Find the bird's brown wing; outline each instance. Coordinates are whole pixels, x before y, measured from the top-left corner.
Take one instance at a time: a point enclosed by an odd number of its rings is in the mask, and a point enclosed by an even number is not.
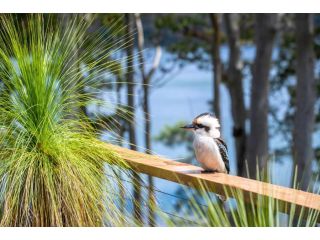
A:
[[[222,157],[223,163],[224,161],[224,163],[228,174],[230,171],[229,160],[228,153],[228,149],[226,143],[220,138],[216,138],[214,139],[219,149],[220,153]]]

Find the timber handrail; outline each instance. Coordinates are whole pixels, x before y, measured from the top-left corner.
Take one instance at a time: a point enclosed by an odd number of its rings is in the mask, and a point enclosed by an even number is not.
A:
[[[119,154],[124,161],[135,171],[182,184],[190,187],[199,188],[202,184],[206,186],[208,190],[224,196],[226,188],[242,190],[245,200],[249,202],[251,197],[255,198],[257,195],[261,195],[274,198],[280,200],[280,202],[297,204],[297,206],[320,210],[320,195],[312,193],[271,184],[250,179],[226,174],[220,173],[200,173],[203,169],[199,167],[185,163],[180,162],[167,159],[158,156],[146,154],[110,144],[106,144],[109,148]]]

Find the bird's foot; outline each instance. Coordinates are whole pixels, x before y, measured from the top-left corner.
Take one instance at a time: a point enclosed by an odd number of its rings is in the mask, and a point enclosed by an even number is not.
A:
[[[200,172],[202,173],[215,173],[219,171],[216,170],[207,169],[202,171]]]

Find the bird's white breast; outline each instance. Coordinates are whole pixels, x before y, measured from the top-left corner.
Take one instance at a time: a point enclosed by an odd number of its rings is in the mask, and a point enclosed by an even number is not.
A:
[[[213,138],[208,136],[195,135],[195,138],[193,144],[194,147],[197,160],[201,163],[202,167],[207,170],[214,170],[220,172],[226,172],[226,169],[217,145]]]

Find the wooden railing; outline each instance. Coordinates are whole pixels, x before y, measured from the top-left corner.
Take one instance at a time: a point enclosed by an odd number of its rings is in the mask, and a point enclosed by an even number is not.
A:
[[[243,191],[245,201],[250,202],[250,198],[255,198],[259,195],[261,195],[278,199],[280,203],[289,203],[296,204],[298,209],[302,207],[319,210],[320,212],[320,195],[280,186],[254,180],[236,176],[229,175],[221,173],[201,173],[202,168],[192,165],[171,160],[130,150],[125,148],[108,144],[108,146],[121,156],[133,170],[142,173],[186,185],[191,187],[198,188],[204,185],[208,188],[208,190],[224,196],[226,189],[238,189]]]

